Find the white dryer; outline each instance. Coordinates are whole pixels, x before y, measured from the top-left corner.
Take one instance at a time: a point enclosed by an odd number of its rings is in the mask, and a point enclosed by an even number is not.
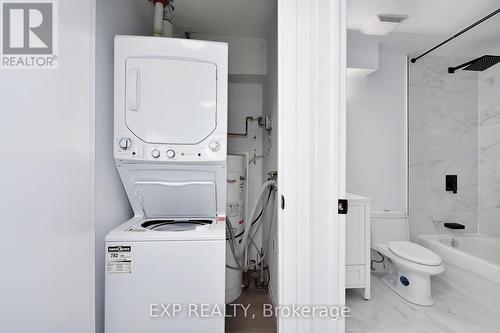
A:
[[[116,160],[180,163],[225,163],[227,147],[227,65],[228,53],[227,44],[222,43],[169,38],[126,36],[116,36],[115,41],[115,57],[114,124],[115,146],[114,155]]]
[[[106,238],[106,276],[105,317],[106,333],[169,332],[224,332],[224,317],[217,312],[224,309],[225,279],[225,237],[227,114],[227,45],[223,43],[156,37],[116,36],[115,41],[115,127],[114,150],[115,162],[135,216],[109,233]],[[207,318],[207,309],[212,310]],[[174,314],[174,308],[180,310]]]

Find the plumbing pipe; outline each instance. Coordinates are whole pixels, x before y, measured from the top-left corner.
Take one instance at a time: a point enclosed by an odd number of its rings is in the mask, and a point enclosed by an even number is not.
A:
[[[172,5],[173,1],[175,0],[167,0],[164,6],[163,16],[162,29],[161,35],[164,37],[173,37],[174,33],[173,17],[173,13],[174,9]]]
[[[247,137],[248,135],[248,125],[250,121],[257,121],[259,127],[263,127],[263,117],[261,116],[249,116],[245,118],[245,132],[243,133],[228,133],[227,135],[231,137]]]
[[[163,19],[164,5],[165,7],[166,0],[155,0],[154,3],[154,11],[153,32],[153,36],[161,36],[162,33]]]
[[[246,221],[244,232],[242,238],[239,257],[242,258],[244,257],[245,259],[244,263],[246,264],[247,246],[248,238],[252,225],[249,221],[253,221],[255,217],[256,212],[264,194],[266,193],[266,189],[271,186],[276,186],[276,181],[270,180],[263,184],[260,189],[257,196],[253,206],[251,212]]]

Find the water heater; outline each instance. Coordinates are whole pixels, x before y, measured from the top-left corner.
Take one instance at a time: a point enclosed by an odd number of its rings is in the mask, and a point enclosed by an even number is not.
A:
[[[242,155],[227,155],[227,195],[226,214],[232,226],[234,235],[236,236],[237,241],[241,239],[246,219],[247,192],[246,161],[246,157]],[[226,268],[226,303],[232,302],[240,296],[242,291],[242,271]],[[237,266],[228,241],[226,243],[226,259],[227,265],[235,267]],[[240,249],[236,247],[236,253]]]

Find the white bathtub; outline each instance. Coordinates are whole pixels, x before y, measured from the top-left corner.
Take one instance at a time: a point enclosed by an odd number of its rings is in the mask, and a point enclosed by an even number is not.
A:
[[[451,284],[483,303],[487,305],[496,307],[500,306],[500,239],[480,234],[469,234],[451,235],[424,235],[418,236],[418,242],[422,245],[432,250],[441,257],[445,265],[445,272],[439,276]]]

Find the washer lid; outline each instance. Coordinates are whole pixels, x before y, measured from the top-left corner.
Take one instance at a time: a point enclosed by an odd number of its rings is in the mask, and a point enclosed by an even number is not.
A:
[[[406,260],[423,265],[434,266],[440,265],[442,262],[441,258],[432,251],[424,247],[414,243],[406,241],[389,241],[388,246],[389,250],[396,255]]]
[[[167,217],[171,216],[184,217],[208,217],[215,216],[216,208],[216,192],[215,183],[210,181],[136,181],[134,185],[135,187],[135,195],[140,203],[145,217]]]
[[[210,170],[208,166],[202,165],[196,167],[188,165],[120,164],[118,169],[129,200],[136,216],[142,216],[148,219],[163,218],[183,219],[200,218],[215,218],[217,210],[217,170]]]

